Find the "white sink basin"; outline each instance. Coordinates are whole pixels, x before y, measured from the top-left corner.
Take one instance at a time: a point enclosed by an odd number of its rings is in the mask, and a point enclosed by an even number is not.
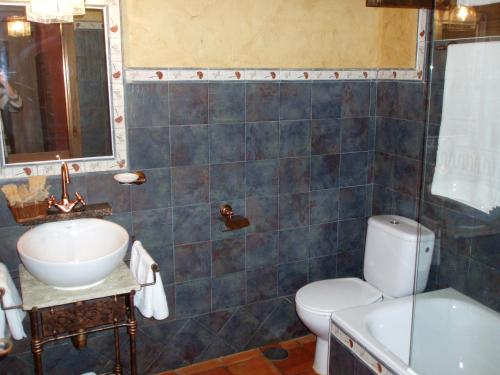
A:
[[[77,219],[43,224],[31,229],[21,236],[17,244],[18,252],[22,262],[28,271],[35,277],[44,283],[62,289],[83,289],[96,285],[104,280],[124,258],[129,242],[129,236],[126,230],[118,224],[100,219]]]

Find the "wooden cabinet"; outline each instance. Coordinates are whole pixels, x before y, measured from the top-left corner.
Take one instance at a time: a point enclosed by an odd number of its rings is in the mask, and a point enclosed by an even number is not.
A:
[[[421,8],[432,9],[434,0],[367,0],[366,3],[367,7],[391,7],[412,8]]]

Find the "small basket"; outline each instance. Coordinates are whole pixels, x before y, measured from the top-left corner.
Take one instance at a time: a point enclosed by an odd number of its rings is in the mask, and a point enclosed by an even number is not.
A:
[[[43,201],[32,202],[21,204],[17,204],[13,206],[8,205],[17,223],[23,223],[31,220],[43,218],[47,216],[48,203],[47,199]]]

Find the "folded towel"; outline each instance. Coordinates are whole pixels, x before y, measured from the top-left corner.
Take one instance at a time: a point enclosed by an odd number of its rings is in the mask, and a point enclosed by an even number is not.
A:
[[[7,338],[11,336],[16,340],[20,340],[26,336],[22,323],[26,313],[20,309],[15,309],[3,311],[0,305],[0,338]],[[6,266],[2,263],[0,263],[0,288],[5,289],[5,294],[3,297],[3,305],[6,307],[13,306],[21,304],[21,299],[15,285],[14,284]]]
[[[500,42],[482,42],[449,45],[445,74],[442,117],[438,145],[436,165],[430,193],[452,199],[487,213],[500,205],[500,149],[497,144],[500,137],[500,81]]]
[[[139,310],[143,316],[148,318],[153,317],[158,320],[164,319],[168,317],[169,313],[166,297],[160,273],[156,274],[156,284],[143,288],[137,292],[135,299],[135,305]],[[150,266],[155,262],[144,248],[140,241],[135,241],[132,247],[131,255],[130,268],[134,276],[139,283],[149,283],[153,282],[153,272]]]

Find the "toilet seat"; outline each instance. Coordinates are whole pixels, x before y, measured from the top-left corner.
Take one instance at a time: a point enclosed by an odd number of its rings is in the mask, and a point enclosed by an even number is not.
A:
[[[358,278],[341,278],[339,279],[333,279],[323,280],[311,283],[303,287],[297,292],[295,300],[297,304],[303,309],[317,314],[329,316],[332,312],[352,307],[370,304],[382,299],[382,292],[366,282]]]

